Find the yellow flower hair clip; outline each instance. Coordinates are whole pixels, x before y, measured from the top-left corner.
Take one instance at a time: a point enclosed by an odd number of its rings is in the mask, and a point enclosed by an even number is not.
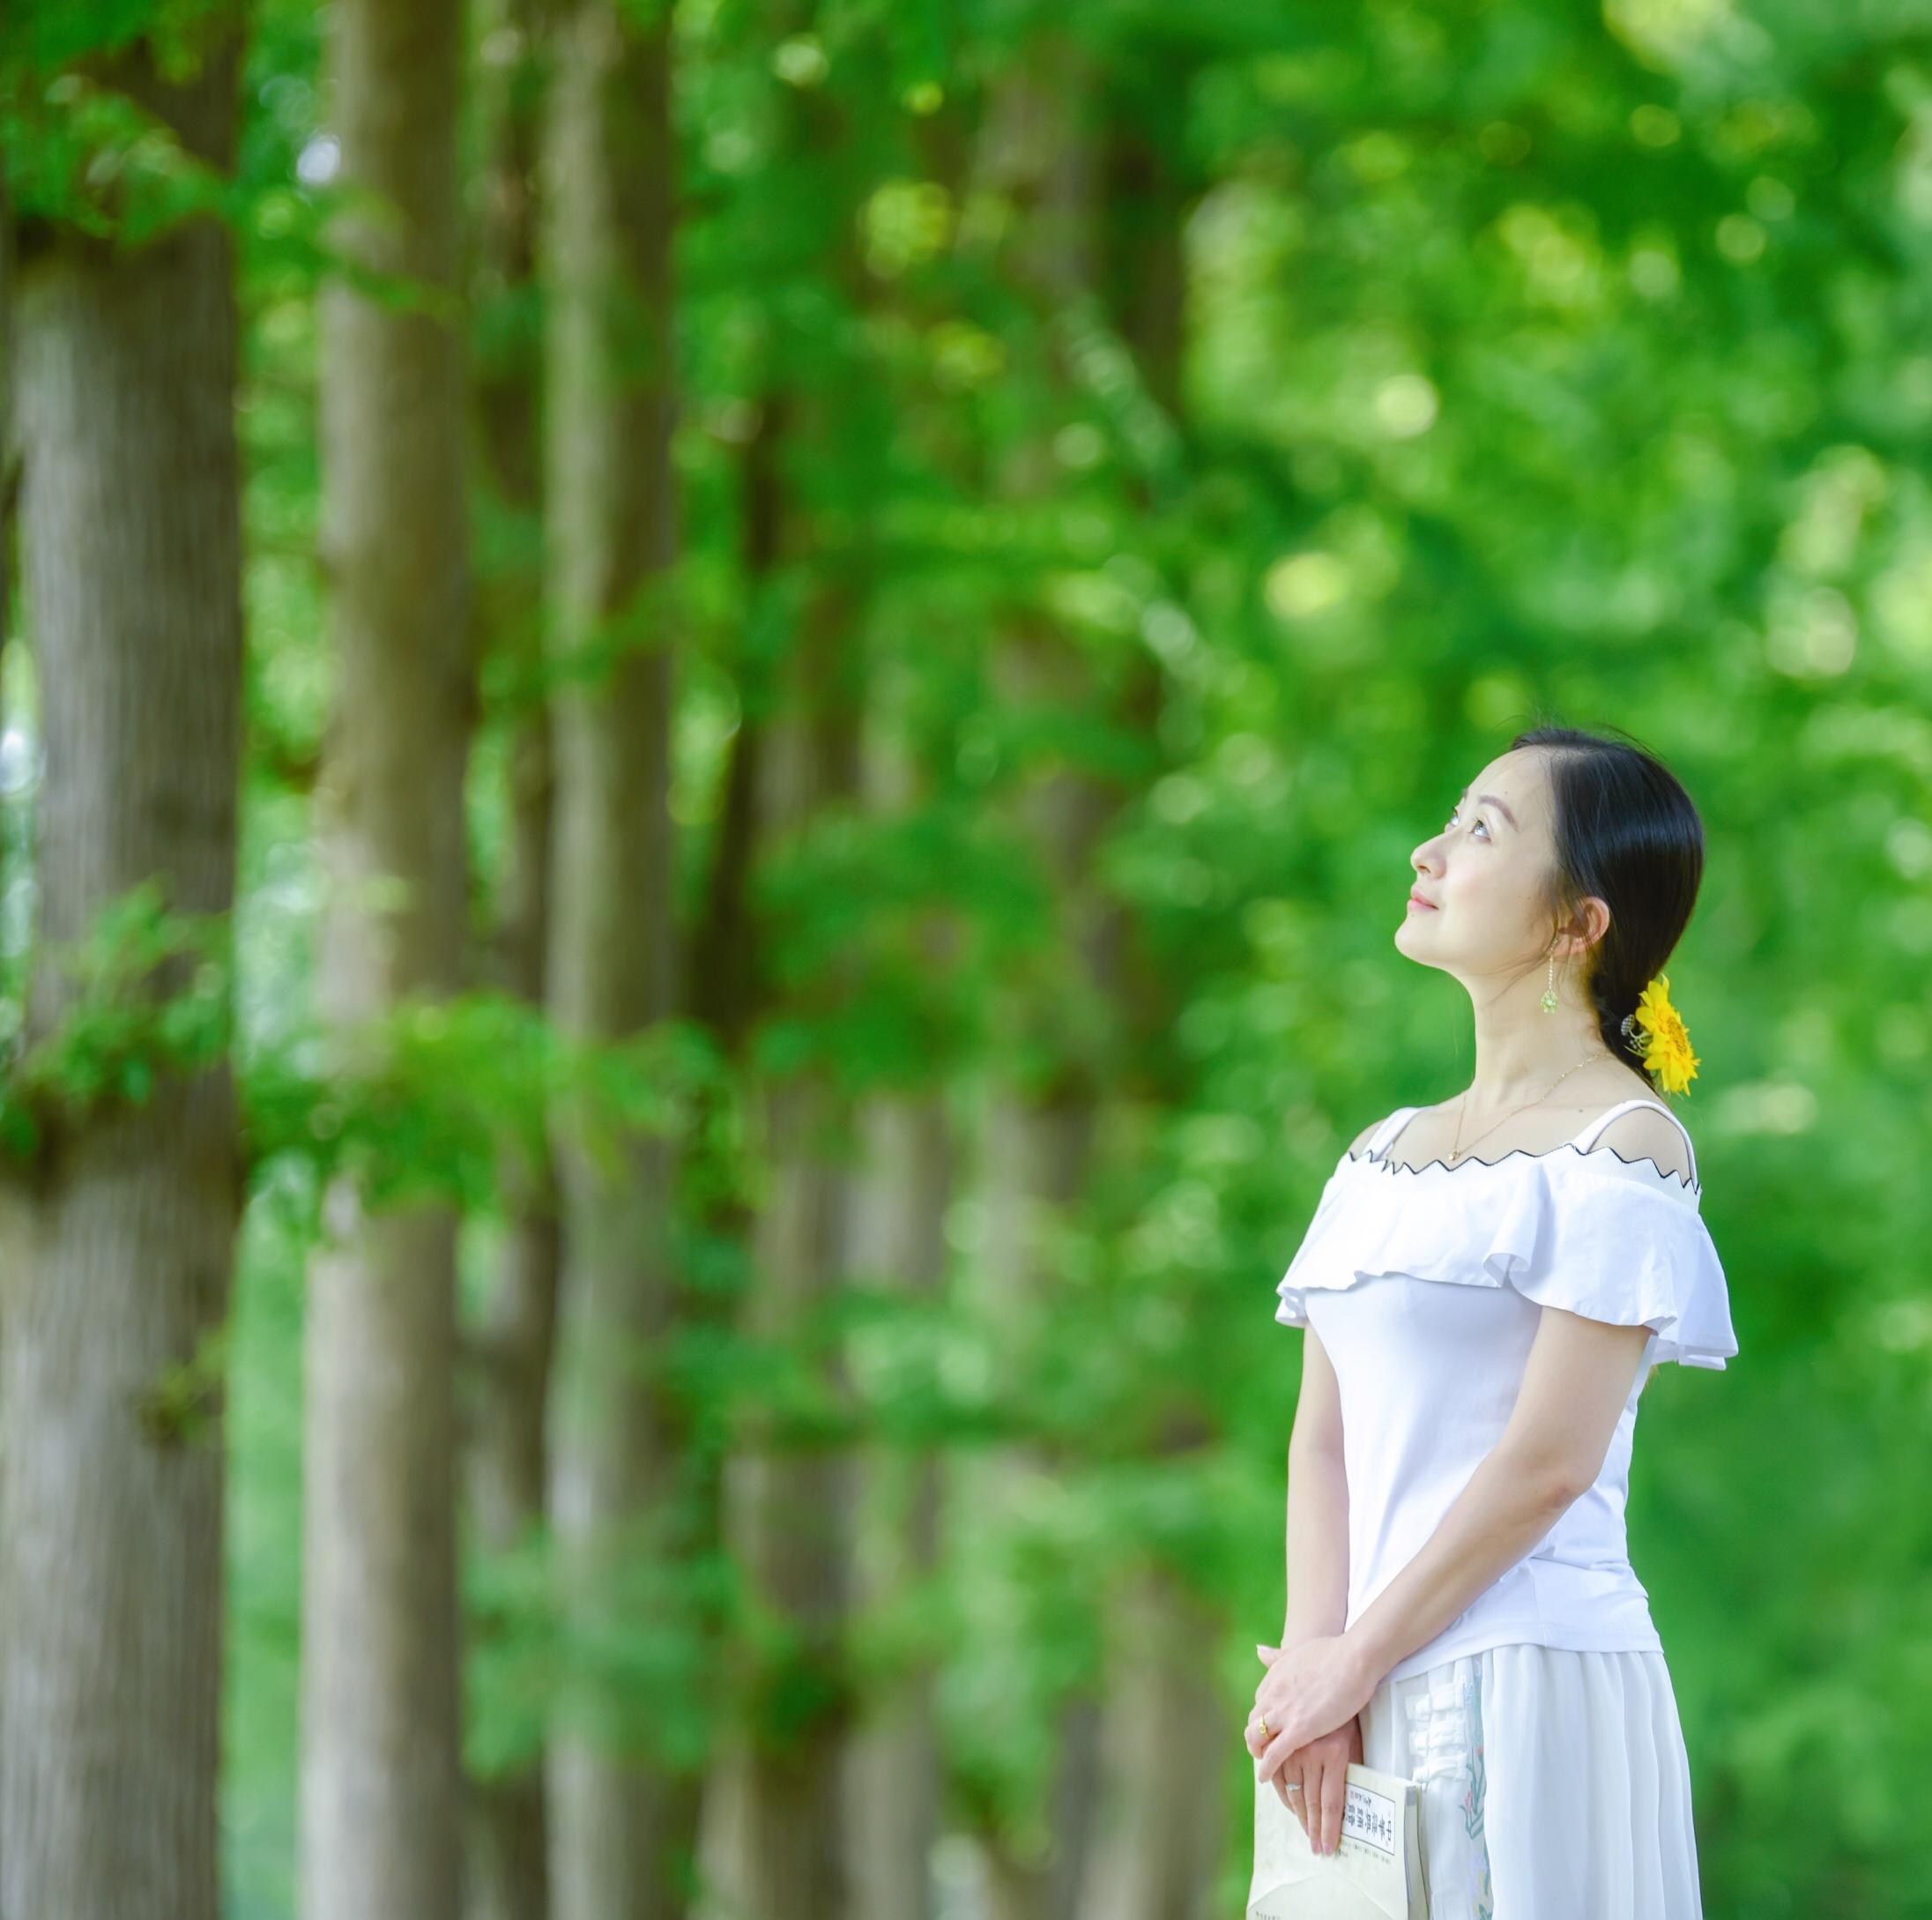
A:
[[[1684,1091],[1700,1063],[1692,1052],[1688,1032],[1681,1016],[1669,1001],[1668,976],[1660,974],[1644,990],[1636,1010],[1622,1023],[1622,1030],[1641,1056],[1646,1068],[1664,1090],[1674,1093]]]

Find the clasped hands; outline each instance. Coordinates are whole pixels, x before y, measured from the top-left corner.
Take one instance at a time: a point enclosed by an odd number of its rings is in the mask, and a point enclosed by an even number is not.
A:
[[[1274,1775],[1276,1793],[1298,1814],[1317,1853],[1332,1853],[1338,1844],[1345,1797],[1347,1764],[1362,1760],[1359,1715],[1375,1691],[1376,1677],[1361,1661],[1357,1647],[1341,1635],[1317,1636],[1285,1648],[1258,1645],[1256,1652],[1268,1670],[1260,1685],[1244,1735],[1260,1782]],[[1304,1790],[1291,1797],[1286,1790],[1296,1783]]]

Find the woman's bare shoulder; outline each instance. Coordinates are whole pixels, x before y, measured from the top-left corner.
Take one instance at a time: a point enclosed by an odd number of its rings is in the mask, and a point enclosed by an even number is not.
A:
[[[1433,1105],[1421,1105],[1393,1110],[1371,1122],[1356,1137],[1349,1150],[1352,1156],[1358,1155],[1378,1131],[1399,1111],[1406,1112],[1409,1116],[1403,1131],[1425,1116],[1447,1111],[1453,1102],[1443,1102]]]
[[[1611,1148],[1627,1160],[1650,1159],[1661,1172],[1689,1180],[1692,1170],[1683,1129],[1672,1117],[1653,1106],[1637,1108],[1617,1117],[1601,1130],[1594,1143],[1597,1149]]]
[[[1391,1110],[1373,1120],[1359,1133],[1349,1149],[1351,1157],[1359,1156],[1377,1133],[1392,1119],[1395,1111],[1408,1111],[1413,1118],[1432,1110],[1419,1107],[1407,1110]]]

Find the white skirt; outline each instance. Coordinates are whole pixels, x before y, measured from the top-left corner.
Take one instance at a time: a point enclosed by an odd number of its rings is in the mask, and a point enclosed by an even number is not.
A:
[[[1665,1656],[1658,1651],[1579,1651],[1514,1642],[1454,1659],[1378,1687],[1361,1714],[1365,1765],[1417,1779],[1432,1920],[1702,1920],[1688,1758]]]

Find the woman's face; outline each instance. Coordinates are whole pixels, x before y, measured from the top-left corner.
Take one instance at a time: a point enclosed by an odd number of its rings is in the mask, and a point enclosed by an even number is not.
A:
[[[1400,951],[1462,977],[1517,972],[1540,963],[1549,951],[1551,922],[1547,905],[1547,880],[1555,860],[1548,802],[1547,755],[1534,748],[1506,753],[1482,768],[1454,803],[1444,826],[1413,851],[1414,893],[1430,904],[1422,905],[1412,897],[1393,938]]]

